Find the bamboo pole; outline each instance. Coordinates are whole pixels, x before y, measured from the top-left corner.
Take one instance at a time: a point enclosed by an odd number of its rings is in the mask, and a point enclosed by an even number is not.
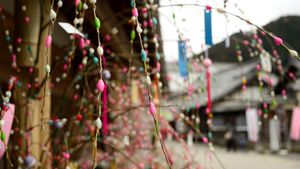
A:
[[[39,93],[35,93],[37,90],[28,88],[27,84],[31,82],[42,84],[42,83],[46,76],[45,68],[46,64],[45,44],[45,40],[48,33],[49,25],[50,0],[25,0],[21,1],[15,1],[15,38],[22,38],[22,44],[15,44],[17,59],[17,64],[20,71],[18,74],[19,81],[23,84],[20,88],[16,88],[14,96],[16,100],[16,114],[19,124],[14,124],[24,131],[25,131],[32,126],[40,125],[41,121],[42,98],[46,94],[45,100],[44,112],[46,120],[50,118],[51,98],[49,94],[50,92],[49,85],[51,80],[47,80],[47,84],[46,93],[41,89]],[[27,141],[24,135],[19,135],[19,139],[21,139],[22,145],[21,151],[26,155],[29,153],[35,157],[38,160],[45,161],[40,157],[43,150],[48,150],[49,145],[44,146],[45,141],[49,136],[49,129],[47,124],[42,132],[39,127],[34,128],[31,132]],[[42,168],[50,168],[49,164],[43,163]],[[35,69],[33,74],[28,73],[29,68]],[[27,16],[29,18],[29,22],[27,25],[24,21]],[[48,51],[48,55],[51,56],[50,51]],[[35,85],[32,83],[32,88]],[[50,56],[48,63],[50,63]],[[24,5],[26,9],[24,11]],[[31,98],[29,100],[29,94]],[[18,48],[21,49],[19,52]]]

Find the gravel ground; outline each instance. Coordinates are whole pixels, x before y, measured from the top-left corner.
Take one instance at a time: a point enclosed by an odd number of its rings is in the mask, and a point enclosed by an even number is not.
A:
[[[269,153],[261,154],[254,151],[247,151],[227,152],[224,148],[220,147],[215,147],[215,152],[218,157],[226,169],[300,169],[300,154],[294,154],[282,155]],[[209,155],[208,147],[201,145],[195,144],[190,146],[190,150],[193,157],[194,161],[200,164],[202,169],[222,169],[221,165],[213,154]],[[167,142],[166,144],[169,150],[173,153],[179,153],[183,151],[182,147],[179,143],[171,142]],[[175,164],[174,168],[179,169],[183,168],[184,164],[180,164],[179,160],[180,161],[185,161],[180,159],[181,157],[174,158]],[[197,169],[196,165],[194,165],[191,169]]]

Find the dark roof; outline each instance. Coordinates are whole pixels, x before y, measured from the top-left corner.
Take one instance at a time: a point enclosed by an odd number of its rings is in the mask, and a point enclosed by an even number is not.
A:
[[[239,64],[228,64],[228,66],[224,71],[224,69],[220,72],[218,71],[212,74],[213,79],[211,83],[212,87],[211,90],[212,96],[212,100],[215,101],[220,100],[234,91],[239,87],[242,85],[242,72],[244,73],[247,80],[253,79],[255,77],[256,73],[255,69],[257,64],[256,62],[252,62],[250,63],[245,63],[241,65]],[[206,103],[206,92],[198,93],[199,92],[194,92],[191,97],[187,96],[187,91],[181,91],[177,92],[173,91],[172,96],[174,96],[169,99],[169,104],[182,106],[189,107],[193,107],[197,104],[195,103],[200,103],[201,105],[205,105]],[[201,87],[206,84],[204,83],[199,81],[195,81],[194,84],[195,90]],[[218,64],[214,64],[215,68],[218,69]],[[185,97],[189,97],[186,100]],[[220,67],[222,64],[219,65]],[[172,80],[171,82],[168,83],[172,83]]]

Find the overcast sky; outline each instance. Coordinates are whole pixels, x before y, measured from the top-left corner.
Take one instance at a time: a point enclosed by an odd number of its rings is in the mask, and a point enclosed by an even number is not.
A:
[[[184,7],[169,7],[159,8],[160,16],[160,20],[162,35],[165,57],[166,61],[175,61],[178,57],[178,51],[173,49],[177,49],[177,28],[183,33],[185,38],[190,40],[190,53],[199,53],[202,51],[204,40],[204,23],[203,8],[195,6],[188,6]],[[237,14],[242,15],[238,8],[239,8],[244,12],[244,16],[254,23],[262,26],[273,20],[275,20],[281,16],[292,15],[300,15],[300,0],[228,0],[227,11]],[[225,16],[213,11],[212,18],[213,42],[216,43],[226,38],[226,27]],[[244,22],[233,17],[229,17],[229,21],[227,25],[229,34],[236,32],[240,29],[245,30],[252,30],[252,27]],[[214,7],[223,7],[223,0],[172,0],[172,4],[181,3],[187,4],[188,3],[197,3],[203,5],[209,4]],[[160,0],[160,5],[170,5],[170,0]],[[176,18],[176,23],[177,27],[172,22],[172,11],[174,11]],[[236,3],[237,7],[234,7]]]

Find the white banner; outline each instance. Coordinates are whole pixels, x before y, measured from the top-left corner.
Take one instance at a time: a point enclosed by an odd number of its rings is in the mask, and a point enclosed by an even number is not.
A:
[[[249,141],[253,142],[257,142],[258,138],[258,121],[257,110],[253,108],[248,108],[246,111],[247,128],[248,136]]]
[[[271,151],[279,151],[280,147],[280,124],[279,120],[273,119],[272,118],[269,122],[269,144]]]

